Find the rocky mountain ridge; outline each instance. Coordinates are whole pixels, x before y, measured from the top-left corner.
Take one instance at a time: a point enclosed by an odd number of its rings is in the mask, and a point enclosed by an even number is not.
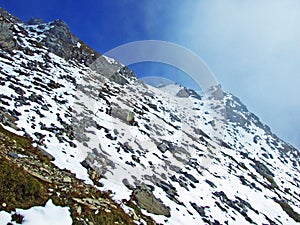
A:
[[[36,18],[32,18],[26,23],[22,21],[2,8],[0,8],[2,34],[0,36],[0,46],[7,51],[18,50],[28,50],[25,46],[18,42],[19,41],[13,37],[14,33],[17,33],[30,36],[36,38],[37,44],[39,47],[44,46],[51,52],[61,57],[66,60],[74,59],[78,62],[82,63],[87,66],[89,66],[94,70],[106,76],[110,76],[115,82],[128,82],[119,74],[117,77],[113,72],[120,70],[121,73],[135,77],[134,73],[116,61],[113,63],[108,63],[105,57],[101,55],[73,34],[71,32],[67,24],[63,21],[59,19],[49,23],[45,23],[42,19]],[[23,25],[18,27],[19,30],[15,30],[14,26],[15,22]],[[97,59],[97,65],[92,63]]]
[[[135,223],[142,224],[152,223],[171,224],[297,224],[300,220],[300,183],[298,178],[300,162],[298,151],[280,139],[239,101],[235,96],[225,93],[215,99],[195,98],[187,90],[179,96],[173,96],[139,81],[131,70],[112,59],[98,54],[71,33],[65,23],[61,21],[46,23],[36,19],[26,24],[1,8],[0,25],[0,91],[0,121],[4,128],[16,134],[29,136],[35,145],[53,159],[53,164],[58,168],[67,170],[75,175],[70,180],[79,179],[101,190],[111,190],[113,199],[127,212],[133,212],[140,216],[131,215]],[[222,124],[222,131],[215,129],[221,114],[217,104],[224,104],[226,111],[226,123]],[[14,158],[16,152],[3,149],[2,153],[8,158]],[[40,173],[38,179],[46,181],[47,173]],[[86,224],[82,221],[73,220],[73,224]],[[82,200],[75,197],[78,205],[83,204]],[[109,200],[111,205],[118,205]]]

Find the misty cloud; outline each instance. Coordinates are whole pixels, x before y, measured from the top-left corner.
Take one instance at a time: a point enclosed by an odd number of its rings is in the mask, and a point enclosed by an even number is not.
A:
[[[289,142],[300,147],[300,116],[299,89],[300,83],[300,1],[292,0],[281,1],[277,0],[270,0],[266,1],[252,0],[241,1],[235,0],[227,1],[186,1],[182,2],[176,1],[170,4],[162,3],[159,8],[159,12],[169,16],[173,19],[168,20],[161,32],[161,38],[175,42],[189,48],[203,58],[213,71],[225,90],[231,92],[241,98],[242,101],[266,123],[270,126],[275,133]],[[149,26],[149,34],[153,31],[154,25],[160,22],[157,14],[149,10],[154,8],[154,3],[149,3],[145,8],[145,12]]]

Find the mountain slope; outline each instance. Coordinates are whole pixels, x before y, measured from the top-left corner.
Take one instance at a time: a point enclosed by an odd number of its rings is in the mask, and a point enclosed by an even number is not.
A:
[[[5,128],[17,134],[30,136],[35,144],[52,156],[57,167],[69,170],[86,183],[97,185],[100,190],[110,190],[114,193],[113,198],[125,206],[125,202],[135,202],[143,212],[161,224],[296,224],[300,221],[299,214],[300,195],[299,168],[299,152],[276,136],[233,95],[224,93],[224,98],[216,103],[223,103],[226,108],[226,120],[221,131],[221,136],[214,130],[218,111],[210,106],[213,100],[188,96],[176,97],[156,88],[147,85],[137,79],[133,72],[114,60],[98,54],[71,33],[64,22],[58,21],[47,23],[36,21],[26,24],[1,9],[0,62],[0,121]],[[146,222],[142,218],[134,218],[142,224]],[[97,59],[98,64],[92,63]]]

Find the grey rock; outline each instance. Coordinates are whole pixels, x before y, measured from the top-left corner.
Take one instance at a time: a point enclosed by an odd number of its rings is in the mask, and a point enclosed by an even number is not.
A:
[[[127,84],[128,83],[127,79],[126,79],[122,76],[117,73],[115,73],[109,77],[110,80],[118,84],[123,85]]]
[[[14,36],[12,29],[14,24],[9,21],[5,20],[5,18],[1,17],[0,18],[0,45],[2,49],[7,49],[12,50],[10,49],[15,49],[17,45],[13,37],[13,34]],[[1,15],[2,17],[2,14]]]
[[[125,178],[122,180],[122,182],[128,189],[133,190],[134,188],[134,186],[130,184],[128,180]]]
[[[106,59],[93,49],[87,45],[72,33],[71,32],[67,24],[61,20],[56,20],[50,23],[51,29],[44,31],[44,38],[40,41],[39,45],[43,45],[47,47],[49,51],[67,60],[76,59],[78,62],[83,63],[104,76],[117,83],[123,85],[128,83],[127,79],[132,78],[136,79],[136,75],[128,67],[124,66],[117,62],[113,63],[108,62]],[[15,32],[17,32],[13,27],[15,23],[25,23],[16,17],[15,17],[5,10],[0,7],[0,44],[1,48],[8,50],[16,49],[20,48],[13,37]],[[43,26],[44,22],[42,19],[37,18],[33,18],[28,21],[27,25],[38,25]],[[76,46],[79,41],[80,47]],[[27,32],[24,28],[22,32]]]
[[[201,100],[201,96],[196,92],[192,89],[190,89],[183,87],[185,88],[183,88],[175,95],[178,97],[184,98],[191,97],[196,98],[200,100]]]
[[[123,109],[117,106],[111,108],[111,116],[119,119],[124,122],[128,124],[133,124],[134,122],[134,113],[127,109]]]
[[[198,212],[201,217],[207,217],[205,213],[205,209],[206,207],[199,206],[195,203],[190,202],[191,206]]]
[[[141,208],[146,210],[150,213],[152,213],[156,215],[163,215],[169,217],[171,216],[169,207],[165,206],[160,200],[156,198],[152,192],[147,188],[140,187],[140,188],[134,191],[133,193],[133,197],[134,199]]]
[[[181,89],[176,95],[178,97],[185,98],[189,97],[189,94],[187,89],[185,88]]]
[[[163,153],[165,153],[168,149],[169,151],[169,146],[165,143],[164,142],[160,144],[156,147]]]

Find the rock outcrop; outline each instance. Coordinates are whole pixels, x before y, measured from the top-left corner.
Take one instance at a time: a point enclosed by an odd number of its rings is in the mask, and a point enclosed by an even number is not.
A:
[[[9,173],[0,173],[2,188],[0,195],[0,209],[11,211],[19,204],[28,208],[35,204],[43,205],[45,200],[52,198],[54,203],[70,207],[75,224],[154,224],[153,220],[160,224],[295,224],[299,223],[300,185],[300,152],[272,133],[269,127],[265,125],[234,96],[223,92],[219,85],[210,88],[211,98],[199,98],[193,91],[183,88],[176,97],[180,87],[173,85],[171,94],[140,82],[131,70],[115,60],[98,54],[70,32],[68,27],[62,20],[46,23],[36,18],[25,24],[2,9],[0,11],[0,121],[4,128],[0,133],[0,163]],[[153,219],[141,214],[141,209],[145,210]]]
[[[147,186],[142,186],[135,190],[134,190],[132,194],[133,198],[141,208],[146,210],[150,213],[158,215],[163,215],[169,217],[170,217],[170,209],[163,204],[160,200],[155,197],[151,191]]]

